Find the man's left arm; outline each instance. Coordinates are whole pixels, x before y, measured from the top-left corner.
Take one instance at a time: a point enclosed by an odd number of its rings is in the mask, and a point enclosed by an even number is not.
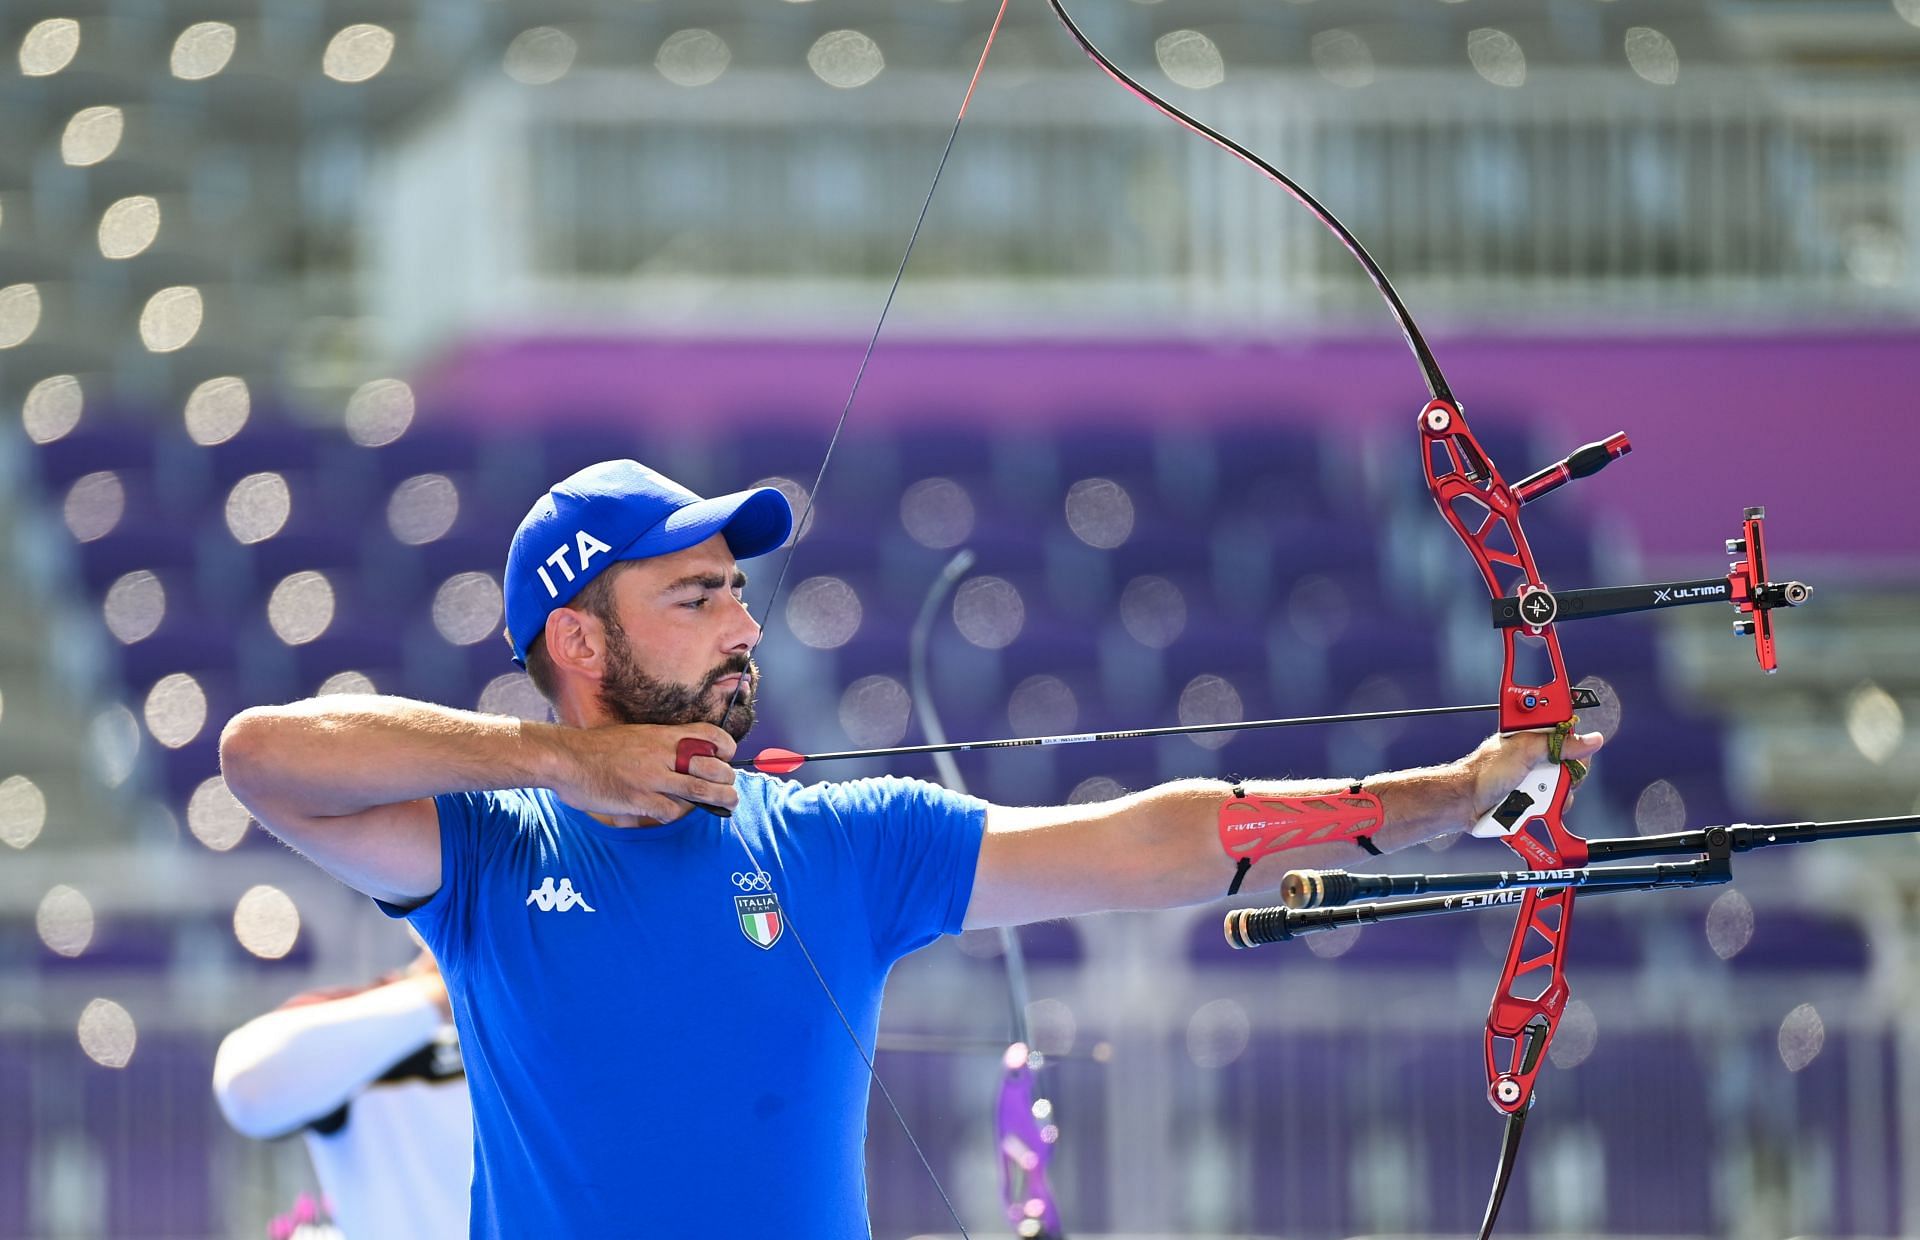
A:
[[[1167,908],[1209,902],[1224,895],[1236,867],[1219,841],[1218,820],[1222,802],[1234,796],[1230,786],[1217,778],[1170,782],[1110,802],[1065,807],[990,807],[965,924],[968,929],[1017,924],[1110,910]],[[1529,770],[1547,760],[1548,733],[1529,732],[1491,737],[1469,756],[1448,765],[1376,774],[1359,782],[1380,800],[1382,823],[1368,838],[1384,854],[1467,828],[1521,783]],[[1346,839],[1289,849],[1251,867],[1242,891],[1274,890],[1290,868],[1351,868],[1369,858],[1359,845]],[[1248,781],[1238,785],[1248,797],[1310,797],[1346,794],[1353,780]],[[1562,756],[1585,759],[1601,746],[1599,734],[1569,736]]]

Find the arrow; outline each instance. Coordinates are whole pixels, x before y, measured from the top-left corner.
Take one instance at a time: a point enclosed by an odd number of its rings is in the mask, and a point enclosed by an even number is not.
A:
[[[771,775],[788,775],[808,763],[887,757],[956,753],[1025,747],[1051,746],[1316,725],[1391,720],[1498,711],[1498,702],[1231,722],[1173,726],[1089,733],[928,744],[806,754],[779,747],[769,747],[750,759],[732,758],[730,765],[739,769],[753,769]]]

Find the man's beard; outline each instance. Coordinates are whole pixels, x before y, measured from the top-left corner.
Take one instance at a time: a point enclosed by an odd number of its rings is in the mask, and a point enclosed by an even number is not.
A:
[[[622,626],[610,620],[604,625],[607,642],[607,668],[600,685],[600,701],[606,712],[625,724],[668,724],[709,723],[724,728],[737,742],[746,736],[755,722],[754,699],[759,677],[757,666],[745,654],[733,657],[709,673],[697,687],[673,683],[655,678],[639,669]],[[737,692],[716,693],[718,680],[741,673],[747,678]]]

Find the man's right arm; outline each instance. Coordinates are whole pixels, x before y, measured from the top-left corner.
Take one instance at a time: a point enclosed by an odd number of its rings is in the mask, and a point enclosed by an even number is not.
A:
[[[639,725],[581,729],[468,712],[391,697],[339,695],[244,711],[230,720],[221,737],[222,767],[229,789],[267,829],[341,881],[370,896],[406,908],[432,897],[442,882],[438,816],[431,798],[437,794],[523,787],[548,787],[577,808],[633,820],[669,821],[683,814],[692,800],[732,807],[736,798],[725,759],[734,753],[731,737],[707,724],[671,728]],[[716,743],[721,759],[695,759],[695,775],[672,771],[677,740],[690,734]]]

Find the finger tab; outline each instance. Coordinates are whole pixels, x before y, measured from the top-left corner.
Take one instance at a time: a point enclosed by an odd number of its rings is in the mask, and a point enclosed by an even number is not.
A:
[[[684,774],[690,774],[690,763],[694,757],[718,757],[718,747],[712,742],[695,737],[684,737],[679,740],[676,749],[675,771]]]

